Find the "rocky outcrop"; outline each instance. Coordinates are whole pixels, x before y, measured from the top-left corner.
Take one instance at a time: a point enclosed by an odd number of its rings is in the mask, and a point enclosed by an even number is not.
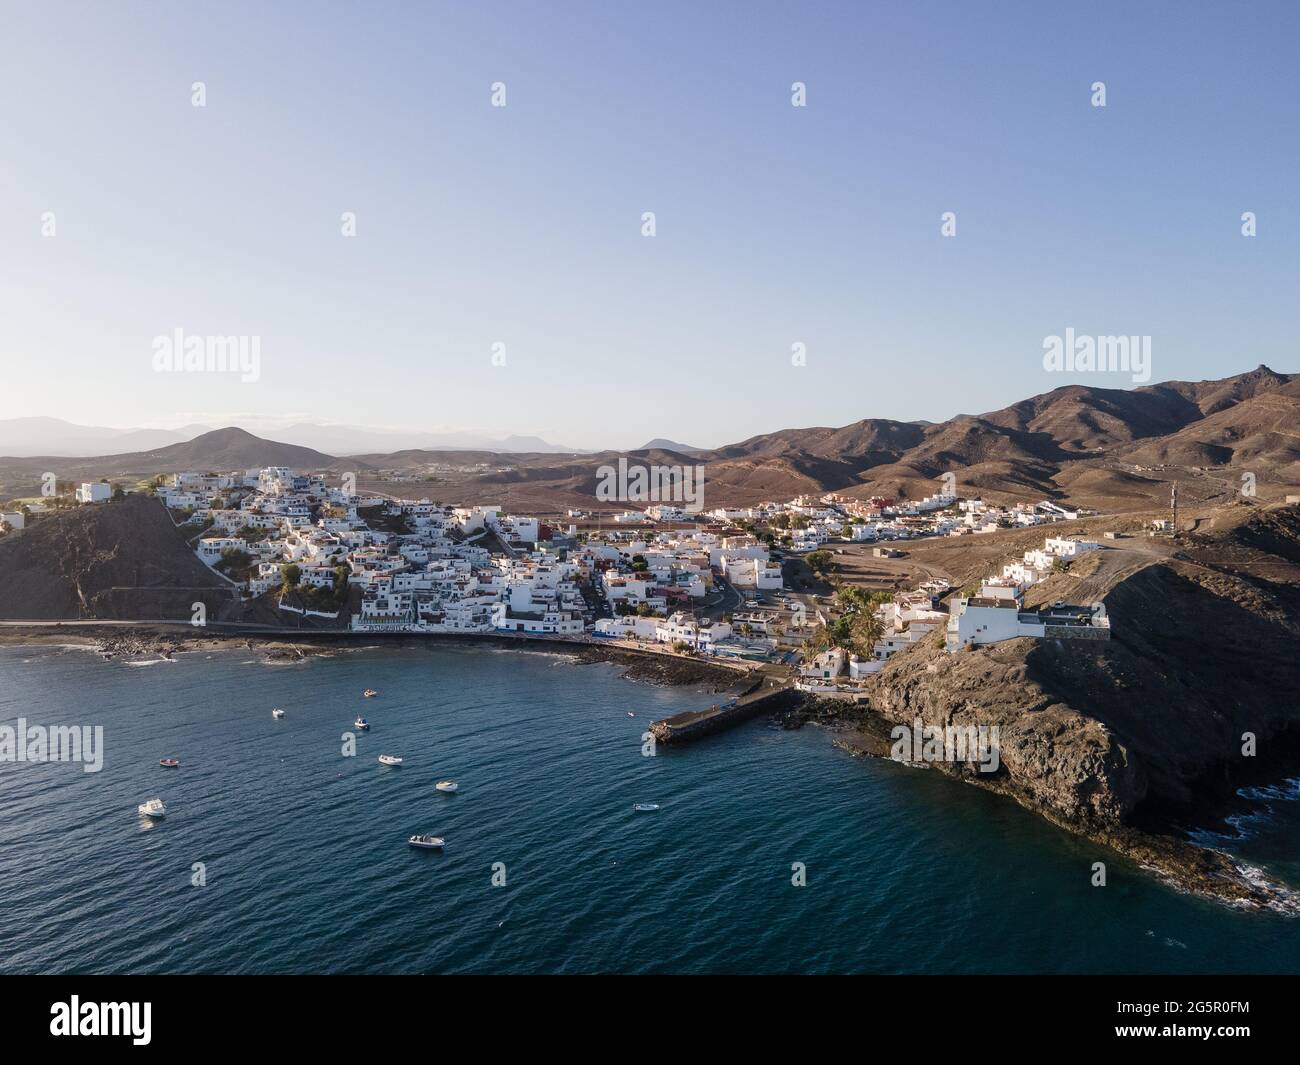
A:
[[[1191,890],[1292,911],[1294,897],[1256,882],[1225,855],[1193,846],[1169,830],[1172,822],[1186,823],[1210,808],[1209,795],[1231,795],[1234,781],[1258,772],[1268,759],[1280,775],[1294,772],[1300,735],[1300,591],[1293,572],[1300,547],[1300,509],[1273,507],[1181,540],[1173,557],[1121,571],[1102,597],[1112,622],[1112,639],[1105,642],[1023,638],[948,655],[937,635],[894,657],[871,685],[870,710],[874,721],[849,748],[882,754],[883,738],[894,725],[997,727],[1000,766],[989,775],[968,764],[937,762],[931,766],[1008,795],[1064,827],[1120,850]]]
[[[997,728],[1000,765],[995,775],[1034,806],[1049,809],[1065,821],[1123,821],[1147,794],[1148,781],[1141,759],[1103,723],[1070,705],[1069,695],[1045,677],[1033,675],[1043,665],[1030,660],[1060,654],[1103,657],[1110,648],[1074,643],[1061,648],[1024,638],[954,655],[947,654],[936,639],[898,657],[880,674],[869,704],[890,724]],[[939,767],[958,773],[975,771],[962,764],[944,764]]]
[[[1295,633],[1260,590],[1194,564],[1154,564],[1120,581],[1104,598],[1115,628],[1109,642],[1020,639],[949,655],[934,641],[899,655],[880,673],[870,703],[890,723],[997,726],[1000,736],[1001,774],[1008,789],[1068,822],[1126,823],[1146,805],[1171,810],[1192,803],[1204,777],[1241,763],[1300,724],[1300,674]]]

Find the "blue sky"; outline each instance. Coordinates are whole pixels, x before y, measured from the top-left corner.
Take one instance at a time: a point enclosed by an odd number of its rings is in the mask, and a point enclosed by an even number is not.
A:
[[[1214,378],[1257,366],[1299,370],[1294,341],[1300,236],[1300,63],[1300,4],[980,4],[492,3],[488,4],[7,4],[0,44],[0,286],[1,418],[40,414],[108,425],[225,424],[252,415],[390,427],[534,433],[578,447],[635,446],[654,435],[708,447],[783,427],[844,424],[863,417],[938,418],[987,410],[1073,381],[1132,388],[1127,375],[1045,373],[1043,337],[1075,332],[1152,336],[1153,380]],[[260,336],[261,379],[152,372],[152,339],[179,327],[187,333]],[[1241,212],[1257,213],[1258,237],[1241,236]],[[790,106],[792,82],[807,83],[807,108]],[[940,237],[942,212],[957,213],[957,236]],[[1092,82],[1106,82],[1107,107],[1090,106]],[[340,235],[342,212],[356,212],[357,237]],[[191,107],[192,82],[206,83],[207,107]],[[490,85],[505,82],[507,107],[491,107]],[[656,212],[657,235],[641,236],[642,212]],[[806,344],[807,366],[790,365],[793,343]],[[45,211],[55,212],[56,236],[41,236]],[[505,366],[492,365],[493,343],[505,343]]]

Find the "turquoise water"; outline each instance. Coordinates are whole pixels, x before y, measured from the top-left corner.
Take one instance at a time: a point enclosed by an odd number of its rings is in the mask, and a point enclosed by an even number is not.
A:
[[[0,971],[7,972],[1291,972],[1300,971],[1300,920],[1244,912],[1174,893],[1114,856],[1063,834],[1015,805],[928,772],[847,756],[816,727],[786,733],[760,720],[689,748],[642,756],[640,736],[650,719],[712,702],[707,692],[648,686],[623,679],[618,668],[511,650],[456,647],[367,650],[287,665],[263,665],[241,651],[202,652],[144,666],[104,660],[84,650],[0,648],[0,721],[104,726],[105,768],[93,775],[72,764],[0,764]],[[1256,817],[1225,829],[1229,848],[1300,884],[1300,807],[1291,788],[1260,797]],[[341,756],[341,738],[359,711],[373,723],[352,759]],[[425,830],[448,839],[444,853],[412,851],[404,839]],[[158,794],[169,806],[164,822],[142,823],[135,806]],[[1091,863],[1108,862],[1108,887],[1091,887]],[[448,797],[432,787],[443,776],[460,781],[461,793]],[[807,887],[790,884],[795,861],[807,866]],[[404,756],[398,770],[378,765],[380,752]],[[207,886],[191,885],[195,862],[204,863]],[[493,863],[504,863],[505,886],[492,886]],[[179,771],[157,766],[165,754],[184,760]],[[636,802],[660,802],[656,813],[633,813]]]

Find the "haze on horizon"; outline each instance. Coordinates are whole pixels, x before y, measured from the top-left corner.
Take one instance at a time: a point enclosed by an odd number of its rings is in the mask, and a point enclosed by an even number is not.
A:
[[[166,12],[138,3],[102,8],[55,2],[9,9],[0,108],[9,136],[0,182],[0,321],[4,321],[0,419],[44,414],[87,425],[164,427],[305,422],[530,436],[580,448],[635,447],[656,436],[708,448],[787,427],[846,424],[864,417],[934,420],[991,410],[1071,382],[1132,389],[1130,374],[1045,372],[1043,338],[1065,333],[1152,337],[1152,382],[1224,377],[1262,364],[1296,371],[1292,308],[1297,279],[1297,71],[1292,56],[1300,9],[1280,2],[1201,12],[1193,26],[1173,3],[1046,12],[1034,3],[866,10],[860,5],[664,4],[653,21],[595,7],[262,8],[249,3]],[[153,338],[173,331],[260,337],[260,376],[154,372]],[[807,84],[807,107],[791,107],[792,83]],[[956,213],[956,236],[940,236],[943,212]],[[1095,81],[1106,82],[1106,107],[1090,104]],[[1242,212],[1256,215],[1257,236],[1242,236]],[[492,84],[505,84],[506,107],[492,107]],[[342,213],[355,213],[356,236],[341,234]],[[655,212],[655,236],[641,235],[645,211]]]

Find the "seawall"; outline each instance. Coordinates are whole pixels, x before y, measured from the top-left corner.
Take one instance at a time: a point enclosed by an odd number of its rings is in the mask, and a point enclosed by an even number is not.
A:
[[[699,711],[690,711],[652,722],[648,730],[660,744],[685,744],[725,730],[761,714],[789,708],[797,704],[804,696],[788,686],[776,687],[761,686],[761,680],[737,699]]]

